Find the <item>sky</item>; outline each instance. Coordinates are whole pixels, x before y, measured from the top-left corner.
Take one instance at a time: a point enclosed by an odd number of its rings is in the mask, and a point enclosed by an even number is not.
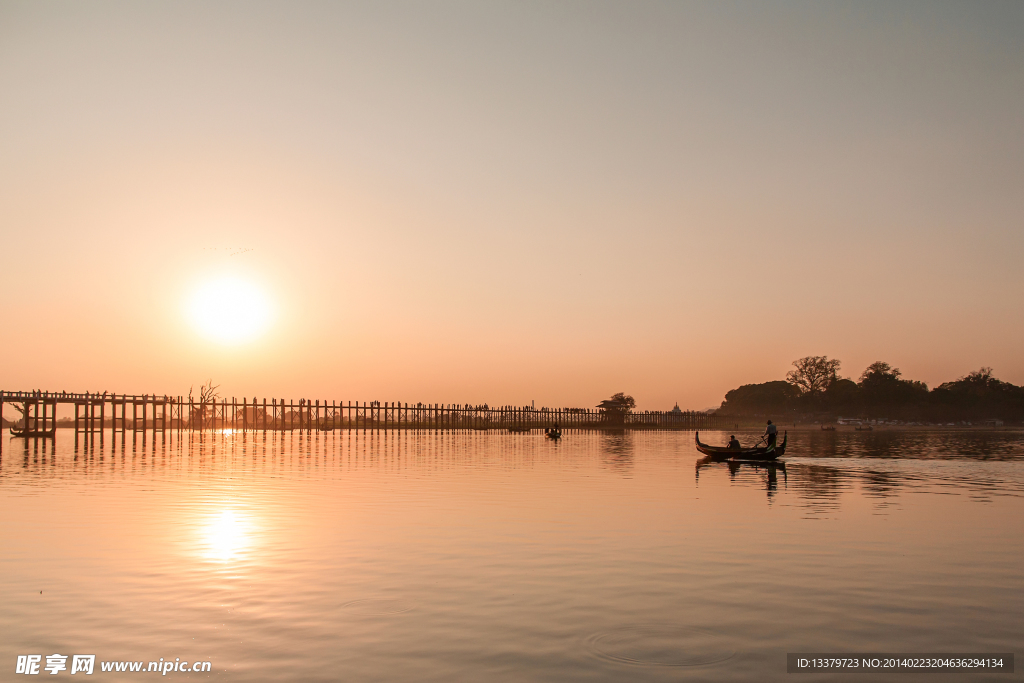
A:
[[[989,365],[1000,379],[1024,385],[1024,220],[1024,4],[1017,2],[506,2],[0,2],[0,264],[3,285],[0,341],[0,389],[182,394],[211,378],[225,396],[589,407],[619,390],[635,396],[639,409],[710,408],[735,386],[784,378],[793,360],[812,354],[840,358],[845,377],[880,359],[933,386]],[[247,291],[267,317],[261,332],[225,344],[197,325],[197,297],[232,322]]]

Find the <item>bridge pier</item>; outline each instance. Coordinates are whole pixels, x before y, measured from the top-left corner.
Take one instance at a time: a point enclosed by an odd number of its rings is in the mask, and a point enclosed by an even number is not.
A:
[[[105,421],[105,408],[106,400],[86,393],[86,398],[73,401],[74,413],[74,424],[75,434],[84,433],[102,432]],[[97,407],[99,415],[97,423]]]
[[[119,401],[114,394],[111,401],[112,423],[112,434],[116,434],[118,427],[118,423],[120,420],[120,430],[123,436],[126,430],[126,407],[127,403],[124,395]],[[120,407],[120,416],[118,416],[118,407]]]

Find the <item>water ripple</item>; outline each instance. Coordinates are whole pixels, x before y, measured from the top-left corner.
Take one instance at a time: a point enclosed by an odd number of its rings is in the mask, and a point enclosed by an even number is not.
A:
[[[725,636],[711,631],[684,626],[668,624],[635,624],[600,632],[592,635],[586,639],[588,650],[595,656],[606,661],[639,666],[685,667],[709,665],[728,660],[736,654],[729,645]]]
[[[403,603],[397,599],[383,598],[367,598],[351,601],[342,605],[342,609],[354,614],[369,616],[384,616],[402,614],[410,611],[412,607]]]

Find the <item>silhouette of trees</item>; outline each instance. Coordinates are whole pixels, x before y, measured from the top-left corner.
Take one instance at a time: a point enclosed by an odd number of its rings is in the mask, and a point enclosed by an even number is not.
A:
[[[620,392],[615,394],[609,399],[603,400],[597,407],[605,412],[605,421],[614,424],[623,424],[626,416],[635,408],[635,399],[631,396]]]
[[[928,386],[922,382],[901,379],[901,371],[882,361],[876,361],[868,366],[861,375],[859,385],[862,391],[862,402],[867,413],[874,414],[884,413],[892,417],[910,417],[921,413],[928,400]]]
[[[622,392],[617,393],[612,395],[610,400],[620,404],[626,413],[631,412],[635,407],[636,403],[633,397]]]
[[[838,378],[833,381],[824,392],[822,399],[824,407],[831,411],[847,414],[857,412],[861,405],[862,392],[859,386],[850,379]]]
[[[984,367],[952,382],[943,383],[930,393],[940,416],[944,419],[956,419],[962,415],[972,418],[997,418],[1007,420],[1016,420],[1024,417],[1024,388],[994,378],[991,367]]]
[[[800,390],[788,381],[777,380],[764,383],[744,385],[727,393],[720,410],[724,414],[738,415],[747,414],[756,415],[777,414],[791,410],[797,406],[797,400],[801,394]]]
[[[898,380],[901,374],[900,369],[891,367],[889,363],[881,361],[875,361],[866,368],[861,375],[859,381],[862,387],[872,382]]]
[[[786,379],[789,383],[796,387],[804,394],[815,396],[823,393],[835,382],[839,379],[838,372],[842,363],[835,359],[830,359],[825,356],[809,356],[792,362],[795,369],[789,372]]]
[[[857,382],[839,377],[840,361],[822,356],[809,356],[796,361],[786,380],[744,385],[728,392],[719,410],[722,415],[782,415],[795,413],[807,415],[897,419],[911,421],[949,421],[998,419],[1012,421],[1024,421],[1024,388],[996,379],[991,368],[984,367],[952,382],[946,382],[930,391],[924,382],[904,379],[900,370],[884,361],[876,361],[865,368]]]

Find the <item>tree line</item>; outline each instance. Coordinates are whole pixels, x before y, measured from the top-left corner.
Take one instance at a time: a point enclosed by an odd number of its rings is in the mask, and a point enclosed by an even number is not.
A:
[[[795,361],[786,379],[741,386],[728,392],[717,414],[724,415],[812,416],[822,418],[841,416],[909,421],[934,422],[999,420],[1017,422],[1024,421],[1024,388],[993,377],[992,368],[986,367],[931,389],[923,382],[904,378],[900,370],[883,361],[877,361],[869,365],[856,381],[840,376],[841,361],[823,356],[809,356]]]

